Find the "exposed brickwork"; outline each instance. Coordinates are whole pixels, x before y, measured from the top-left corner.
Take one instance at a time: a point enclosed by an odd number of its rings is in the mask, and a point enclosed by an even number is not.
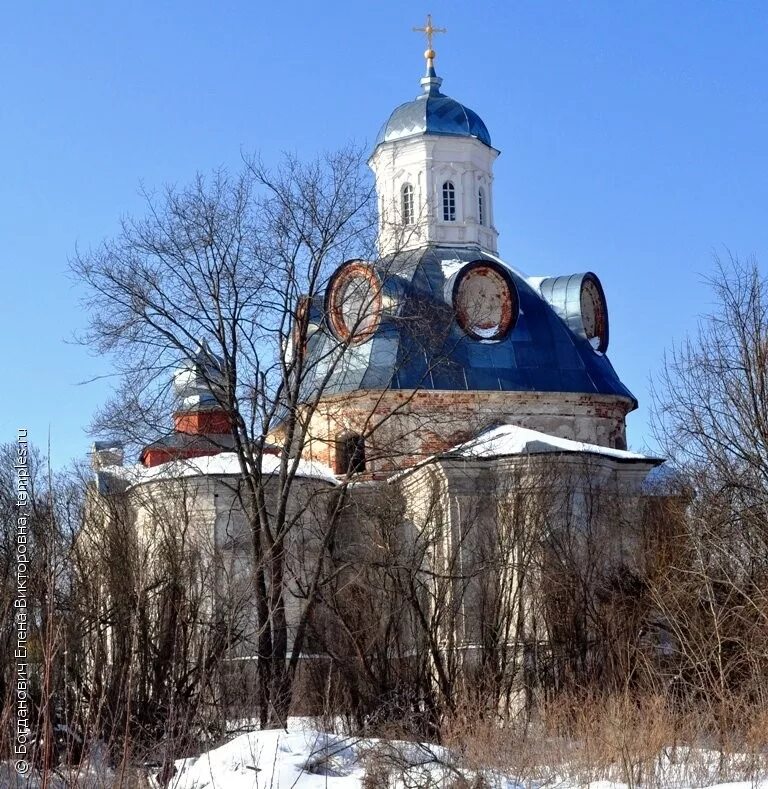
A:
[[[221,409],[181,411],[173,414],[175,432],[182,435],[173,438],[184,438],[188,436],[214,437],[227,436],[231,431],[231,421],[229,415]],[[153,467],[172,460],[189,459],[217,454],[223,449],[207,440],[175,441],[176,445],[163,446],[162,441],[144,448],[140,455],[140,462],[147,467]],[[183,445],[190,442],[190,446]]]
[[[174,416],[174,424],[176,432],[198,435],[207,435],[226,434],[231,431],[231,421],[229,416],[224,410],[216,409],[214,410],[207,410],[176,412]]]
[[[154,447],[150,448],[145,448],[142,452],[139,459],[144,466],[153,467],[174,460],[184,460],[216,454],[219,450],[203,450],[181,449],[170,450],[166,448]]]
[[[499,423],[512,423],[561,437],[612,447],[625,445],[625,415],[633,408],[630,400],[615,396],[534,392],[442,391],[425,390],[417,391],[386,390],[354,392],[327,398],[321,403],[311,421],[308,439],[304,447],[303,456],[335,467],[335,438],[344,432],[366,435],[367,471],[384,473],[412,465],[431,455],[448,449],[470,438],[486,427]]]

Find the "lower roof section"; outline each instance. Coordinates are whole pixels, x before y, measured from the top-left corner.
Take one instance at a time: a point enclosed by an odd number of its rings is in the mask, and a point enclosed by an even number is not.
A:
[[[665,460],[634,452],[562,438],[515,425],[501,425],[484,431],[474,438],[447,451],[443,456],[452,456],[470,459],[488,459],[519,455],[527,455],[553,453],[567,453],[605,456],[618,461],[631,463],[640,462],[659,466]]]
[[[483,431],[473,438],[449,449],[426,458],[415,465],[393,475],[388,481],[393,482],[433,463],[447,461],[461,461],[465,462],[501,460],[507,458],[522,458],[536,456],[568,456],[572,458],[601,459],[639,467],[643,477],[656,467],[664,463],[664,459],[625,450],[563,438],[516,425],[504,424]]]
[[[140,464],[124,466],[107,466],[95,472],[100,493],[116,492],[147,483],[193,477],[240,477],[241,471],[238,456],[235,452],[221,452],[214,455],[175,460],[150,467]],[[288,464],[296,462],[296,476],[336,484],[337,479],[332,470],[321,463],[299,459],[295,460],[291,459]],[[262,474],[266,475],[279,474],[281,457],[265,453],[262,457]]]

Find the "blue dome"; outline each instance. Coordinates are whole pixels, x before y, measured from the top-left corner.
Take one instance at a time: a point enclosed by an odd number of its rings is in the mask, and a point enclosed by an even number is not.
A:
[[[441,78],[437,77],[433,69],[421,82],[425,90],[424,94],[409,102],[404,103],[394,110],[377,135],[375,147],[382,143],[426,134],[473,137],[491,148],[491,139],[487,127],[479,116],[472,110],[440,92]]]
[[[406,389],[523,391],[613,395],[627,399],[634,409],[638,402],[620,380],[606,355],[596,351],[585,337],[575,331],[519,272],[479,249],[430,246],[403,252],[376,264],[391,314],[385,315],[369,340],[348,350],[342,362],[329,373],[328,364],[338,343],[326,328],[322,300],[312,307],[316,324],[322,327],[308,343],[309,364],[317,374],[307,377],[308,389],[316,386],[326,394],[347,392],[362,389]],[[501,340],[489,342],[470,338],[459,326],[448,294],[451,275],[465,265],[486,259],[504,266],[516,289],[520,303],[520,316],[511,331]]]

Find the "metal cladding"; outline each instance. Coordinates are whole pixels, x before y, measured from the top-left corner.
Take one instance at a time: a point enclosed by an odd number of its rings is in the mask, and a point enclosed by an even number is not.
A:
[[[636,407],[636,399],[619,379],[607,357],[595,349],[583,334],[574,330],[521,274],[481,249],[427,246],[372,263],[381,282],[387,309],[382,309],[375,331],[360,344],[345,346],[335,337],[326,317],[315,313],[322,326],[308,341],[311,388],[315,395],[321,387],[324,395],[367,389],[406,389],[555,392],[612,395],[628,398]],[[517,321],[500,339],[479,339],[469,336],[460,326],[451,301],[449,280],[468,264],[485,261],[504,268],[514,286],[518,301]]]
[[[231,433],[227,433],[203,435],[194,435],[175,431],[162,437],[143,448],[142,454],[157,450],[164,450],[175,457],[209,455],[233,449],[234,445],[234,439]]]
[[[377,135],[375,147],[382,143],[426,134],[473,137],[491,148],[491,140],[489,132],[484,122],[474,111],[440,92],[441,80],[431,68],[426,77],[420,80],[425,92],[413,100],[400,105],[394,110]]]
[[[546,278],[538,282],[539,291],[544,299],[548,302],[573,332],[589,340],[594,339],[589,335],[595,333],[599,342],[597,349],[603,353],[607,350],[609,341],[609,329],[607,309],[601,283],[596,275],[590,272],[565,276]],[[586,288],[595,292],[598,303],[594,305],[593,321],[595,325],[590,332],[584,324],[584,297]]]

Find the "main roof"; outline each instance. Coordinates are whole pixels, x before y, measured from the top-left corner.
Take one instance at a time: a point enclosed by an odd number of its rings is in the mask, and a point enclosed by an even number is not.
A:
[[[421,135],[443,135],[475,138],[491,148],[491,140],[489,132],[484,122],[475,112],[454,99],[439,92],[443,80],[435,74],[434,67],[430,66],[425,77],[420,81],[425,92],[413,100],[400,105],[394,110],[377,135],[375,146],[383,143]]]
[[[427,246],[374,262],[389,308],[369,340],[346,349],[339,361],[333,349],[339,345],[327,325],[321,299],[312,306],[313,320],[321,328],[308,340],[309,384],[315,392],[322,387],[323,395],[368,389],[410,389],[579,393],[621,396],[636,405],[635,398],[620,380],[608,358],[591,346],[588,340],[574,331],[524,275],[481,249]],[[491,342],[471,338],[459,327],[445,292],[448,281],[466,264],[487,259],[505,267],[515,285],[519,300],[519,319],[505,338]]]

